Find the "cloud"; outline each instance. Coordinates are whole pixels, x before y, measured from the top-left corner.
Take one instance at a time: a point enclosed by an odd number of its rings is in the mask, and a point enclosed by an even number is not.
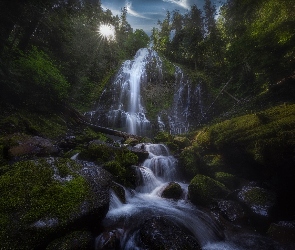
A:
[[[190,4],[189,6],[188,0],[161,0],[164,2],[172,3],[177,5],[185,9],[190,9]]]
[[[135,17],[146,19],[151,19],[147,17],[142,15],[141,14],[137,12],[132,9],[132,2],[126,1],[125,8],[126,6],[127,12],[127,13]]]

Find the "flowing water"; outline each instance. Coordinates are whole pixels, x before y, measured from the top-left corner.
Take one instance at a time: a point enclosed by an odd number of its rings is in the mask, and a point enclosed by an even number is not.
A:
[[[149,157],[137,168],[138,178],[138,185],[135,190],[130,190],[123,187],[125,191],[126,202],[122,202],[112,190],[111,193],[110,209],[103,222],[103,233],[96,238],[96,250],[101,249],[112,240],[118,244],[115,249],[143,249],[140,239],[140,229],[149,218],[162,217],[174,223],[197,240],[202,249],[209,250],[242,250],[281,249],[271,247],[264,238],[252,233],[237,234],[223,230],[209,212],[205,212],[190,203],[187,198],[188,185],[180,179],[177,167],[177,160],[169,154],[167,147],[162,144],[140,144],[136,146],[149,152]],[[132,134],[145,135],[152,125],[145,115],[146,111],[142,102],[140,87],[149,81],[147,70],[149,62],[153,62],[155,70],[154,71],[158,78],[162,78],[162,62],[156,52],[148,49],[140,49],[133,60],[124,63],[108,91],[104,91],[101,103],[109,99],[110,106],[100,104],[101,112],[97,111],[89,112],[89,117],[108,127],[119,128]],[[174,134],[183,133],[188,131],[192,120],[204,115],[200,85],[193,86],[189,80],[183,73],[180,68],[176,67],[175,74],[175,88],[174,101],[168,116],[168,123],[164,123],[160,113],[157,119],[159,130],[167,130]],[[182,197],[178,200],[162,198],[162,192],[170,182],[176,182],[182,187]]]
[[[151,122],[147,117],[146,104],[142,95],[142,89],[146,90],[148,86],[152,89],[157,85],[161,86],[167,84],[167,79],[165,79],[163,69],[163,63],[156,51],[150,49],[144,48],[138,50],[133,60],[128,60],[124,62],[112,81],[103,92],[98,101],[97,109],[87,113],[92,123],[125,131],[131,134],[150,136],[153,129],[170,131],[171,134],[179,134],[188,132],[189,128],[203,116],[203,109],[204,109],[201,84],[192,83],[187,75],[178,67],[174,65],[174,79],[169,78],[169,88],[172,88],[174,93],[171,99],[171,105],[168,109],[160,110],[157,116],[157,120]],[[160,87],[157,91],[161,91]]]
[[[223,233],[221,229],[208,214],[198,209],[187,200],[187,190],[188,184],[184,183],[177,179],[178,173],[176,159],[170,155],[166,146],[161,144],[144,144],[145,150],[149,152],[149,157],[138,169],[139,186],[134,190],[129,190],[125,189],[126,203],[122,203],[115,193],[111,191],[111,200],[109,212],[103,222],[104,228],[109,230],[112,234],[116,234],[116,238],[120,239],[120,249],[142,249],[138,240],[139,231],[144,222],[150,218],[160,216],[172,221],[192,234],[197,240],[203,249],[222,249],[226,250],[239,249],[234,243],[219,241],[222,237]],[[171,181],[177,182],[182,187],[183,193],[181,199],[177,200],[162,198],[161,194],[163,190]],[[96,249],[100,249],[106,243],[105,232],[97,237],[96,242]],[[143,147],[141,144],[136,147]]]

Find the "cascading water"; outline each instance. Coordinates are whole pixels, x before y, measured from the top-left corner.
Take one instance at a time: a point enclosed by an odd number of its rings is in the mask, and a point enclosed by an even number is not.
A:
[[[187,189],[188,185],[178,181],[183,191],[182,199],[177,200],[161,198],[161,194],[164,188],[172,181],[176,181],[177,177],[177,168],[176,160],[173,156],[169,155],[168,149],[163,144],[147,144],[143,146],[149,153],[149,157],[138,169],[140,184],[135,190],[129,191],[125,189],[126,200],[125,204],[121,203],[113,191],[111,200],[110,209],[106,217],[103,222],[104,227],[110,229],[107,237],[116,237],[120,243],[119,249],[144,249],[141,245],[139,233],[142,226],[147,220],[156,216],[160,216],[172,221],[189,232],[199,243],[205,249],[225,249],[229,250],[240,249],[232,244],[219,242],[219,238],[222,233],[211,217],[199,210],[186,199]],[[103,233],[96,238],[96,250],[101,249],[108,240],[105,233]],[[142,148],[142,144],[136,146]],[[219,247],[225,245],[225,247]]]
[[[179,134],[188,132],[189,128],[198,122],[203,116],[203,108],[201,84],[192,84],[189,78],[178,66],[174,66],[175,73],[167,79],[163,68],[163,62],[157,53],[150,49],[145,48],[138,50],[133,60],[128,60],[124,62],[115,77],[103,92],[98,101],[96,110],[87,113],[92,123],[102,126],[122,130],[131,134],[150,136],[153,132],[166,130],[173,134]],[[153,96],[155,91],[168,91],[162,86],[168,87],[171,91],[171,98],[166,96],[165,98],[171,99],[170,107],[159,111],[151,122],[146,116],[147,112],[146,95]],[[149,102],[149,106],[155,108],[155,104]],[[153,98],[149,101],[153,103]]]
[[[155,68],[159,75],[161,75],[162,63],[159,57],[155,51],[146,48],[138,50],[133,60],[128,60],[124,62],[111,85],[105,90],[100,98],[98,109],[94,112],[89,112],[90,119],[95,123],[102,124],[107,127],[111,127],[125,131],[131,134],[142,135],[146,135],[146,134],[150,127],[150,122],[145,116],[146,111],[142,103],[141,90],[141,86],[147,82],[147,64],[151,62],[156,62]]]

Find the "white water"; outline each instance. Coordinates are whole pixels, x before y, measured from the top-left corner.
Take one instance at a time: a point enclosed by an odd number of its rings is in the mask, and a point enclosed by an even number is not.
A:
[[[113,192],[111,194],[111,200],[110,209],[106,217],[103,222],[104,227],[112,229],[111,235],[115,232],[121,232],[116,236],[120,238],[120,249],[141,249],[137,244],[137,234],[140,227],[146,220],[154,216],[161,216],[174,222],[190,231],[195,237],[204,249],[218,249],[214,248],[218,242],[221,232],[219,228],[215,223],[210,216],[198,209],[187,200],[187,184],[178,181],[183,190],[183,196],[181,200],[176,200],[161,198],[161,193],[170,181],[176,181],[177,171],[176,159],[170,155],[166,146],[161,144],[147,144],[143,146],[149,153],[149,158],[138,169],[140,184],[136,189],[131,191],[125,190],[126,196],[126,204],[122,204]],[[103,241],[103,234],[96,238],[96,249],[100,249]],[[233,249],[230,246],[223,242],[227,247],[219,249]],[[141,144],[136,147],[141,147]]]
[[[124,128],[126,132],[132,134],[143,135],[150,126],[150,122],[145,115],[145,109],[142,104],[140,91],[141,85],[147,81],[146,64],[155,58],[157,63],[156,68],[161,72],[161,62],[156,52],[149,49],[146,48],[138,50],[133,60],[128,60],[124,62],[113,83],[114,92],[120,91],[118,100],[117,94],[112,97],[114,103],[107,115],[108,122],[111,124],[119,124],[120,127]]]

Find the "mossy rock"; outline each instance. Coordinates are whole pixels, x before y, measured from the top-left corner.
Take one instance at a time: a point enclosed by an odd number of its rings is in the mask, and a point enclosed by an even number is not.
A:
[[[189,139],[185,137],[184,137],[177,136],[173,138],[173,143],[177,145],[178,145],[179,148],[182,149],[191,145],[191,143]]]
[[[137,145],[139,142],[140,141],[135,138],[130,137],[126,139],[124,143],[125,144],[127,144],[133,146]]]
[[[190,179],[197,174],[200,173],[201,162],[201,158],[197,151],[196,152],[194,147],[191,146],[186,148],[181,152],[179,159],[180,160],[179,163],[181,167],[181,169],[186,177]]]
[[[169,186],[166,186],[161,195],[163,198],[174,199],[180,199],[183,193],[181,186],[177,183],[175,182],[171,182],[167,185]]]
[[[245,186],[238,194],[238,198],[249,207],[254,214],[264,217],[270,217],[276,203],[276,198],[275,194],[263,188],[255,186]]]
[[[227,170],[226,166],[225,165],[223,156],[219,154],[211,154],[209,155],[205,155],[202,157],[203,165],[203,172],[208,175],[213,177],[216,171],[217,172],[222,172]]]
[[[0,238],[1,244],[4,249],[32,249],[39,246],[40,247],[52,240],[58,235],[64,233],[73,228],[92,228],[98,226],[100,222],[108,211],[109,199],[110,175],[102,169],[94,165],[89,165],[85,166],[69,159],[55,158],[47,158],[42,160],[18,162],[8,171],[0,177],[0,188],[1,192],[0,203]]]
[[[157,143],[163,143],[172,142],[173,140],[173,136],[167,132],[162,131],[164,132],[160,132],[154,137],[154,141]]]
[[[94,239],[91,232],[87,231],[75,231],[63,237],[57,239],[50,243],[46,248],[46,250],[86,250],[93,249],[94,247]]]
[[[95,140],[99,140],[100,141],[105,142],[107,141],[107,137],[103,134],[102,133],[93,131],[91,128],[87,127],[81,131],[79,131],[79,133],[76,137],[76,141],[79,143],[83,143]]]
[[[239,182],[238,178],[234,175],[228,173],[222,172],[216,172],[215,175],[215,180],[222,183],[228,188],[232,190],[236,188],[239,184]]]
[[[214,200],[221,199],[225,198],[229,193],[229,191],[224,184],[221,183],[207,176],[201,175],[196,175],[191,181],[188,187],[188,192],[189,198],[194,204],[199,205],[207,205],[214,201]]]

